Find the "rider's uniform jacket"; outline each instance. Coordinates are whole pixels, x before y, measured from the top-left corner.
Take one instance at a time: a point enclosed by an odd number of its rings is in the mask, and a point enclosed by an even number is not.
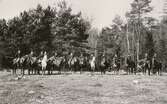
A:
[[[79,60],[80,64],[84,64],[84,57],[82,56],[78,58],[80,59]]]
[[[144,58],[144,63],[146,67],[150,67],[149,58],[147,57]]]
[[[113,58],[114,64],[119,64],[120,62],[119,58],[117,57],[115,57]]]
[[[156,62],[156,57],[153,57],[151,61],[151,67],[154,68],[157,61]]]
[[[20,53],[16,53],[15,57],[17,58],[21,58],[21,54]]]
[[[20,53],[16,53],[15,57],[16,61],[15,59],[16,62],[15,63],[19,62],[19,61],[21,58],[21,54]]]
[[[102,66],[105,66],[106,62],[106,60],[105,56],[102,56],[101,63]]]

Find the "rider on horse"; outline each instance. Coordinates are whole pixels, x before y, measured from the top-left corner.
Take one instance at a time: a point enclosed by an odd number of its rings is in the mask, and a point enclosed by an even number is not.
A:
[[[13,70],[13,74],[16,74],[16,69],[21,66],[19,65],[20,63],[19,62],[21,58],[21,51],[19,49],[15,55],[15,58],[13,60],[14,69]]]
[[[145,75],[148,69],[148,73],[150,76],[150,61],[148,57],[148,56],[147,52],[145,55],[144,62],[144,67],[143,72]]]
[[[45,73],[46,68],[47,64],[47,52],[45,50],[44,55],[41,62],[42,68],[42,75],[46,74]]]
[[[120,60],[117,55],[116,53],[113,59],[113,66],[116,74],[118,74],[119,73],[120,65]],[[117,72],[118,73],[116,73],[116,72]]]
[[[81,56],[79,58],[80,70],[80,72],[81,74],[84,67],[84,57],[82,53]]]
[[[28,67],[29,65],[28,71],[28,73],[29,75],[31,70],[33,74],[33,65],[34,61],[33,56],[34,58],[34,53],[31,49],[30,55],[29,53],[27,58],[28,62]]]
[[[101,58],[100,66],[101,74],[105,74],[106,70],[107,66],[106,68],[107,64],[107,61],[104,53],[103,56]]]
[[[39,60],[42,60],[44,54],[42,50],[38,57]]]
[[[94,72],[96,67],[95,66],[96,57],[92,54],[91,53],[91,57],[90,64],[92,73],[93,75],[93,71]]]
[[[157,54],[155,52],[154,55],[151,61],[151,65],[152,73],[155,74],[158,72],[159,75],[161,75],[162,65],[162,63],[157,60]]]

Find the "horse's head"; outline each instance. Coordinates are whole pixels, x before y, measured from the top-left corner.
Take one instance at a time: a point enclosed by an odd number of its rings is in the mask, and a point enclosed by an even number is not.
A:
[[[25,57],[21,57],[19,62],[22,64],[23,62],[24,64],[25,58]]]
[[[18,59],[19,58],[15,58],[12,60],[13,64],[16,64]]]

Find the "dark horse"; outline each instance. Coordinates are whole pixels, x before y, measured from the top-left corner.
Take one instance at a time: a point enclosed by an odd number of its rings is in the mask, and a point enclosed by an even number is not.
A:
[[[151,64],[152,73],[154,74],[158,73],[158,75],[161,75],[162,69],[162,63],[157,61],[158,60],[153,60],[153,62]]]
[[[135,63],[132,59],[128,58],[127,59],[127,66],[126,66],[128,74],[136,74],[135,67]]]
[[[108,67],[108,63],[105,57],[103,57],[100,62],[100,66],[101,74],[105,74]]]
[[[79,59],[76,57],[75,56],[71,57],[68,61],[68,66],[70,71],[76,72],[77,70],[78,68],[79,70]]]
[[[112,68],[114,69],[114,73],[117,74],[119,74],[120,66],[120,59],[119,61],[118,57],[114,57]]]

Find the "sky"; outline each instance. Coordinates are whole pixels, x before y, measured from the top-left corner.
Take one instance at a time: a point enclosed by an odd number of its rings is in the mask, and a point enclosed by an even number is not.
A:
[[[81,11],[83,13],[84,17],[87,17],[94,21],[92,21],[93,26],[97,28],[101,28],[105,26],[110,26],[108,25],[112,24],[112,20],[114,19],[115,15],[120,15],[124,21],[125,19],[125,13],[130,10],[130,3],[134,0],[66,0],[68,3],[72,8],[74,13]],[[0,0],[0,18],[1,18],[9,19],[15,16],[19,15],[19,13],[25,10],[30,10],[28,9],[34,8],[39,4],[43,5],[45,8],[47,5],[56,6],[57,1],[58,2],[62,0]],[[163,0],[152,0],[151,6],[155,7],[154,8],[154,10],[151,15],[152,16],[158,18],[160,17],[162,13],[162,9],[163,5],[162,4]]]

